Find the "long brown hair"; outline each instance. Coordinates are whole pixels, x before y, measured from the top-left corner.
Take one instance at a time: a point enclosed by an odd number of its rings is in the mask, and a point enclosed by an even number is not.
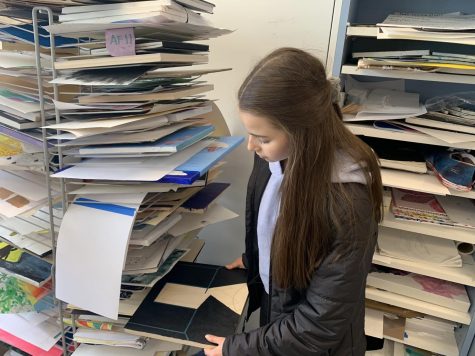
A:
[[[272,268],[272,278],[282,288],[294,287],[301,290],[307,287],[314,271],[330,252],[335,234],[334,229],[339,227],[342,208],[345,218],[350,220],[350,226],[356,225],[351,197],[345,190],[345,185],[332,183],[332,176],[337,152],[342,151],[360,164],[366,178],[368,194],[372,207],[372,216],[375,222],[382,220],[382,184],[377,158],[371,149],[354,135],[344,126],[340,109],[332,100],[333,88],[325,73],[324,67],[318,59],[301,50],[290,48],[281,48],[269,54],[258,63],[242,84],[238,94],[240,110],[269,119],[277,127],[285,131],[289,138],[289,156],[285,164],[285,172],[281,188],[281,206],[274,233],[271,252]],[[352,241],[348,241],[348,247]]]

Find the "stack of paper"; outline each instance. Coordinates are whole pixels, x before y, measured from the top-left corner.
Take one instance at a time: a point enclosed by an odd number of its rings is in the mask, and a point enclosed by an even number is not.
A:
[[[419,93],[408,93],[404,91],[404,81],[373,82],[367,83],[359,82],[349,77],[345,82],[345,91],[347,95],[347,104],[343,107],[344,121],[351,122],[355,121],[384,120],[391,120],[404,118],[412,116],[417,116],[426,113],[425,107],[419,103]]]
[[[6,241],[11,243],[29,252],[41,257],[45,256],[51,252],[50,220],[49,207],[43,206],[33,214],[21,215],[0,221],[0,237]],[[53,222],[56,232],[61,224],[62,212],[59,206],[53,208]]]
[[[28,354],[43,355],[60,355],[62,351],[56,345],[61,335],[61,330],[57,322],[57,316],[51,308],[55,306],[52,301],[51,270],[52,266],[47,256],[51,251],[51,242],[47,186],[41,132],[37,129],[41,126],[38,82],[36,77],[35,58],[31,42],[25,42],[20,33],[16,36],[9,34],[12,27],[2,27],[0,45],[0,235],[0,340],[14,346]],[[52,118],[54,108],[50,96],[53,92],[52,86],[44,81],[46,119]],[[48,55],[42,55],[41,62],[45,69],[43,74],[48,78],[52,64]],[[57,186],[52,184],[52,198],[58,197]],[[58,228],[60,214],[54,220]],[[0,16],[0,23],[5,19]]]
[[[156,0],[154,1],[141,1],[132,3],[89,5],[63,8],[62,13],[59,18],[62,23],[46,27],[50,33],[74,35],[86,32],[106,30],[106,29],[136,27],[142,29],[141,34],[153,34],[157,36],[160,31],[159,38],[169,40],[180,40],[207,39],[219,36],[230,32],[230,31],[213,27],[198,12],[212,12],[214,5],[206,1],[198,0],[180,0],[176,1],[168,0]]]
[[[182,350],[182,345],[164,341],[148,339],[143,349],[122,348],[113,346],[101,345],[94,345],[82,344],[77,348],[73,354],[75,356],[170,356],[174,354],[174,351],[178,351]]]
[[[1,84],[0,93],[0,126],[23,131],[28,134],[37,136],[41,133],[36,129],[41,126],[40,117],[39,92],[38,81],[36,75],[36,65],[33,38],[33,27],[29,24],[13,25],[0,26],[1,43],[0,58],[0,80]],[[53,86],[48,83],[52,78],[52,62],[48,52],[50,44],[48,34],[44,29],[39,28],[40,44],[44,46],[40,60],[43,69],[41,86],[44,92],[45,104],[45,117],[48,121],[54,117],[53,94]],[[13,4],[11,12],[21,16],[27,22],[31,22],[31,10],[27,11],[24,7]],[[67,99],[77,93],[77,88],[72,86],[62,86],[60,98]],[[73,39],[67,40],[58,36],[55,41],[57,45],[72,43]],[[0,23],[4,23],[9,11],[2,10],[2,17],[0,17]],[[77,48],[67,50],[69,54],[77,52]],[[61,50],[58,50],[57,57],[62,56]],[[9,134],[2,129],[2,133]]]
[[[463,142],[461,143],[475,142],[475,108],[473,104],[470,104],[470,99],[467,100],[463,97],[454,96],[453,98],[447,98],[443,102],[443,107],[441,108],[440,102],[437,97],[432,100],[438,102],[431,106],[431,110],[426,114],[419,117],[406,118],[406,123],[413,125],[413,128],[419,131],[424,132],[434,137],[453,143]]]
[[[475,64],[473,61],[461,62],[439,59],[435,56],[420,56],[422,57],[409,58],[400,58],[396,59],[388,58],[362,58],[358,60],[358,68],[365,69],[401,70],[406,71],[436,72],[454,74],[475,75]]]
[[[25,351],[29,352],[40,349],[42,351],[36,351],[36,354],[44,354],[59,355],[58,351],[55,347],[61,335],[61,330],[56,321],[57,314],[53,309],[42,313],[35,312],[12,314],[0,314],[0,337],[7,342]]]
[[[370,51],[363,51],[353,52],[352,57],[357,59],[357,68],[368,69],[429,73],[442,73],[468,75],[475,75],[475,58],[472,51],[466,46],[460,46],[450,51],[431,51],[426,43],[418,47],[394,42],[395,47],[379,46],[385,50],[377,51],[378,46],[377,42]],[[441,42],[469,45],[475,44],[474,25],[475,15],[455,13],[447,14],[410,14],[396,13],[388,16],[383,22],[376,25],[377,39],[394,39]]]
[[[435,195],[421,192],[405,190],[393,188],[392,193],[391,210],[396,218],[417,221],[444,224],[449,224],[449,218],[437,200]]]
[[[454,241],[421,234],[383,227],[381,226],[377,244],[380,255],[389,257],[401,260],[412,261],[419,263],[426,263],[446,267],[462,267],[462,259],[456,247]]]
[[[207,62],[208,46],[194,41],[228,33],[202,22],[201,15],[192,11],[211,11],[213,5],[201,0],[158,0],[132,3],[98,4],[63,8],[59,24],[47,28],[52,32],[86,32],[91,41],[86,43],[79,41],[77,45],[84,54],[77,56],[64,56],[54,64],[61,73],[50,84],[82,86],[83,91],[72,100],[58,100],[53,103],[62,116],[62,122],[47,126],[50,144],[61,148],[71,163],[51,176],[55,178],[67,178],[69,196],[72,201],[61,222],[57,245],[56,294],[72,311],[81,313],[80,331],[74,335],[76,341],[108,345],[142,346],[140,338],[114,334],[120,320],[133,316],[154,285],[170,272],[181,258],[187,255],[198,230],[207,225],[236,217],[234,213],[214,202],[228,184],[211,185],[222,159],[243,141],[242,137],[216,136],[213,121],[219,112],[214,103],[202,96],[213,88],[198,78],[202,75],[228,69],[202,69],[191,65]],[[89,311],[109,319],[84,317]],[[126,41],[124,46],[118,48],[116,41]]]
[[[405,122],[417,126],[427,127],[432,128],[439,129],[447,131],[453,131],[461,133],[466,133],[470,134],[475,135],[475,113],[473,117],[474,118],[464,117],[461,118],[458,116],[436,112],[429,112],[428,114],[417,117],[406,118]],[[472,138],[472,141],[475,141],[475,138]]]
[[[370,146],[378,156],[381,167],[396,169],[417,173],[427,173],[427,168],[424,153],[424,146],[416,143],[392,140],[387,140],[371,137],[362,136],[360,139]]]
[[[36,173],[25,171],[12,171],[0,170],[0,217],[9,218],[32,211],[43,206],[47,201],[48,196],[44,174]]]
[[[0,250],[2,254],[2,258],[0,260],[0,271],[13,276],[18,279],[24,281],[37,287],[41,287],[51,279],[51,264],[43,259],[22,251],[16,247],[10,244],[4,242],[0,242]]]
[[[437,196],[426,193],[392,188],[392,192],[391,211],[397,219],[452,226],[456,226],[468,228],[475,228],[475,219],[473,218],[475,211],[475,206],[471,200],[459,197],[451,196]]]
[[[450,309],[462,312],[468,312],[470,305],[470,301],[465,286],[459,284],[438,279],[421,275],[383,267],[373,266],[373,270],[368,274],[367,285],[376,288],[435,304]]]
[[[406,51],[390,51],[368,52],[353,52],[352,57],[358,59],[358,68],[375,69],[412,70],[417,70],[429,72],[442,72],[466,74],[475,74],[475,56],[467,54],[448,53],[425,50],[410,50]]]
[[[425,41],[430,41],[454,43],[465,44],[471,45],[475,44],[475,38],[473,31],[475,28],[475,15],[455,13],[434,15],[435,14],[405,14],[398,13],[389,15],[382,23],[377,25],[379,28],[378,39],[405,39]]]
[[[146,339],[121,332],[117,331],[109,331],[99,330],[87,328],[78,328],[74,335],[74,341],[81,343],[85,343],[102,345],[119,346],[134,348],[139,349],[143,349],[146,343]]]
[[[115,319],[120,314],[131,315],[134,311],[121,310],[122,304],[126,304],[136,298],[143,298],[147,294],[135,295],[136,290],[126,286],[151,287],[162,277],[188,252],[187,247],[193,235],[186,237],[187,233],[213,223],[236,217],[237,215],[223,207],[212,205],[201,214],[193,213],[179,213],[175,211],[203,188],[200,187],[181,188],[177,192],[125,194],[100,194],[78,197],[68,209],[62,222],[58,240],[57,277],[57,296],[75,306]],[[84,254],[88,254],[88,265],[86,269],[77,267]],[[77,221],[94,221],[94,231],[86,224],[80,229],[77,225]],[[104,285],[103,289],[93,289],[93,285]],[[93,271],[101,269],[101,275]],[[102,267],[107,259],[107,268]],[[74,280],[74,286],[71,286],[70,280]],[[114,242],[110,241],[112,235]]]
[[[38,256],[46,256],[51,250],[50,223],[49,210],[47,206],[48,194],[44,174],[23,170],[0,170],[0,238],[9,243],[26,250]],[[54,219],[54,226],[59,227],[61,216],[61,212],[55,208],[53,209]],[[58,195],[57,186],[52,184],[52,191],[53,197]]]
[[[428,316],[421,318],[405,319],[404,340],[410,340],[411,344],[430,351],[449,355],[459,355],[459,350],[455,336],[456,323],[454,323]]]

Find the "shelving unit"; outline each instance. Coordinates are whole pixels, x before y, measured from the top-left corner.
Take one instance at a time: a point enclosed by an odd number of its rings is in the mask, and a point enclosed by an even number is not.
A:
[[[415,190],[437,195],[456,196],[464,198],[475,199],[475,194],[474,190],[467,192],[458,191],[444,187],[435,176],[431,174],[421,174],[409,172],[391,170],[383,168],[381,172],[383,183],[386,187],[393,187],[402,189]]]
[[[411,298],[400,296],[395,298],[393,293],[389,293],[385,291],[369,287],[366,290],[366,297],[372,300],[412,310],[459,323],[467,325],[471,323],[471,318],[470,314],[458,311],[454,311],[447,308],[437,306],[435,309],[430,304],[422,301],[415,301]]]
[[[77,343],[73,342],[72,335],[76,330],[75,324],[76,318],[72,313],[71,318],[72,328],[67,327],[63,321],[63,311],[65,303],[58,300],[60,315],[60,322],[63,327],[62,343],[63,349],[63,355],[69,355],[77,347]],[[212,104],[212,112],[200,116],[215,127],[214,135],[221,136],[230,136],[229,130],[224,119],[215,104]],[[197,238],[195,238],[202,228],[186,233],[185,240],[192,242],[186,248],[190,250],[180,260],[186,262],[194,262],[204,246],[204,241]],[[38,41],[38,31],[39,25],[37,19],[34,14],[33,21],[33,28],[35,32],[38,75],[38,80],[40,83],[41,64],[40,59],[40,47]],[[66,183],[70,184],[69,180],[60,179],[62,188],[63,213],[67,211],[68,205],[72,200],[72,195],[66,190]],[[52,79],[56,79],[56,70],[64,68],[66,62],[55,62],[55,49],[53,45],[51,49],[53,66],[52,71]],[[64,168],[63,161],[65,157],[60,147],[53,153],[57,156],[59,164],[55,166],[53,170]],[[46,7],[37,7],[32,11],[47,13],[50,17],[50,26],[53,22],[51,9]],[[49,146],[45,144],[44,149],[45,162],[49,162],[52,154]],[[44,119],[44,108],[45,97],[40,90],[40,100],[43,112],[43,126],[46,126]],[[53,262],[55,262],[56,246],[56,237],[53,229]],[[58,101],[58,85],[54,83],[54,99]],[[56,123],[61,123],[61,118],[56,107]],[[151,65],[158,61],[148,59],[143,62]],[[190,92],[183,96],[190,97],[200,93]],[[47,142],[46,137],[46,129],[43,129],[43,136],[44,142]],[[55,34],[50,34],[51,43],[54,43]],[[184,355],[186,351],[186,347],[181,351],[176,354]],[[136,309],[137,305],[123,305],[127,307]],[[55,178],[47,177],[48,184]],[[124,61],[124,57],[111,57],[114,58]],[[52,200],[50,199],[49,206],[52,207]],[[206,180],[211,179],[211,173]],[[145,58],[150,55],[141,55]],[[199,55],[204,58],[207,55]],[[213,86],[207,86],[208,89]],[[129,301],[133,300],[132,296]]]
[[[453,267],[442,267],[425,263],[419,263],[383,256],[376,252],[373,257],[373,263],[379,265],[394,268],[435,278],[443,279],[452,282],[462,284],[468,286],[475,287],[475,265],[465,263],[461,268]]]
[[[423,103],[428,98],[449,93],[475,90],[475,76],[438,73],[429,73],[391,70],[358,69],[351,57],[353,51],[367,51],[407,49],[430,49],[454,53],[458,49],[464,47],[464,51],[473,52],[467,45],[447,44],[434,42],[403,40],[377,40],[378,29],[375,25],[383,21],[390,13],[445,13],[454,12],[475,13],[475,3],[471,1],[457,0],[442,0],[438,1],[424,0],[413,1],[409,0],[392,1],[388,0],[342,0],[338,12],[341,13],[335,46],[335,54],[332,72],[333,76],[353,76],[360,81],[380,81],[384,79],[405,79],[406,92],[418,92]],[[454,355],[454,339],[456,339],[459,355],[470,355],[475,354],[473,343],[475,332],[475,264],[471,256],[462,256],[463,268],[442,267],[426,263],[409,261],[383,256],[376,252],[373,258],[373,264],[398,269],[465,285],[472,305],[468,313],[455,314],[442,311],[435,312],[426,308],[423,301],[419,303],[409,298],[394,298],[390,293],[372,288],[367,288],[366,296],[370,299],[424,313],[446,320],[454,321],[460,324],[453,335],[447,335],[447,340],[440,342],[430,339],[425,340],[419,335],[413,337],[409,329],[404,341],[408,345],[422,348],[437,353]],[[462,228],[399,220],[389,211],[390,194],[385,195],[385,217],[380,226],[398,232],[409,232],[439,238],[471,243],[475,243],[475,230]],[[462,192],[449,189],[443,186],[434,175],[405,172],[382,169],[382,180],[386,188],[394,187],[442,195],[475,199],[475,192]],[[367,123],[354,121],[345,124],[354,134],[382,139],[418,143],[430,146],[450,147],[471,150],[475,150],[475,142],[465,142],[457,144],[451,144],[431,136],[415,132],[401,132],[378,129]],[[385,333],[384,337],[400,344],[402,340]]]
[[[446,142],[424,134],[409,132],[402,132],[383,130],[368,125],[351,123],[347,123],[346,125],[355,135],[359,135],[386,139],[391,140],[411,142],[420,143],[430,145],[442,146],[449,147],[454,147]],[[457,147],[464,149],[475,149],[475,143],[460,143]]]
[[[435,82],[442,82],[453,83],[468,84],[472,85],[475,84],[475,79],[471,78],[466,78],[470,76],[453,74],[437,73],[421,73],[415,72],[393,71],[387,70],[365,69],[358,69],[356,65],[343,65],[340,73],[345,74],[359,76],[368,76],[384,78],[404,79],[411,80],[421,80]]]
[[[384,219],[380,225],[384,227],[421,234],[424,235],[432,236],[444,239],[448,239],[452,240],[452,237],[455,233],[458,241],[475,244],[475,235],[472,229],[466,228],[445,226],[441,225],[436,225],[428,223],[423,223],[407,221],[396,219],[389,209],[389,205],[391,197],[386,193],[385,200]]]

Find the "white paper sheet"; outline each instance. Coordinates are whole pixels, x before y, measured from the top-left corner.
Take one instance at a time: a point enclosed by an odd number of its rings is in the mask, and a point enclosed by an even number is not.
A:
[[[160,340],[149,339],[143,350],[137,350],[130,348],[119,347],[100,345],[95,345],[81,344],[72,355],[76,356],[163,356],[168,355],[168,352],[180,350],[182,349],[182,345],[172,343]]]
[[[60,338],[60,328],[54,321],[46,320],[35,325],[29,322],[27,318],[22,317],[22,313],[18,314],[0,314],[0,328],[11,334],[28,342],[46,351],[50,350]]]
[[[170,156],[146,158],[139,164],[134,165],[132,168],[130,164],[121,165],[119,164],[105,164],[101,167],[93,166],[75,166],[52,175],[52,177],[61,178],[92,179],[128,181],[156,181],[162,178],[166,175],[185,162],[191,157],[209,145],[209,141],[201,141],[181,151]],[[121,159],[112,159],[115,160],[123,160]]]
[[[139,130],[152,129],[160,127],[166,125],[168,122],[168,118],[165,116],[161,116],[158,113],[157,116],[153,116],[142,118],[135,116],[135,119],[130,119],[125,120],[123,124],[115,122],[112,127],[96,127],[89,128],[69,129],[64,129],[64,131],[68,131],[76,138],[80,138],[97,135],[113,133],[120,131],[126,131]],[[101,126],[103,123],[97,123],[97,125]],[[111,120],[101,120],[104,121],[109,121]],[[113,121],[117,121],[115,118]]]
[[[406,118],[412,116],[416,116],[424,114],[427,112],[424,106],[420,105],[418,110],[416,110],[410,113],[376,113],[365,111],[360,112],[356,115],[352,115],[344,114],[344,122],[361,121],[385,120],[393,120]]]
[[[407,309],[449,320],[462,323],[469,326],[471,317],[469,313],[465,313],[453,310],[420,300],[389,292],[370,287],[366,287],[366,298],[372,300]]]
[[[386,26],[408,28],[423,28],[426,30],[430,29],[443,30],[454,30],[458,31],[475,29],[475,15],[471,14],[452,13],[450,14],[403,14],[395,13],[389,15],[383,22],[376,26]]]
[[[406,319],[405,328],[405,341],[410,341],[411,345],[439,354],[448,355],[459,355],[459,351],[455,337],[454,330],[456,326],[456,323],[451,322],[431,317],[432,316],[426,316],[423,318],[410,318]]]
[[[131,117],[133,118],[109,119],[104,120],[78,121],[68,122],[46,126],[46,128],[51,129],[56,129],[66,131],[70,131],[83,129],[104,128],[110,128],[141,120],[146,119],[142,117]]]
[[[475,206],[474,201],[470,199],[452,196],[438,196],[436,198],[442,206],[445,211],[451,220],[458,226],[473,228],[475,228]],[[475,230],[473,230],[474,235],[475,234]]]
[[[57,145],[60,146],[83,145],[98,145],[120,143],[133,143],[155,141],[176,131],[192,124],[194,122],[186,122],[176,125],[168,126],[164,126],[156,129],[136,132],[128,133],[120,132],[91,136],[80,138],[76,138],[75,135],[69,134],[68,139],[73,141]],[[55,138],[59,139],[60,137],[49,136],[49,140]]]
[[[19,175],[0,170],[0,186],[23,196],[28,199],[36,201],[47,198],[47,190],[45,184],[45,180],[38,181],[34,182],[23,178]]]
[[[449,190],[438,181],[436,177],[428,174],[421,174],[388,169],[381,169],[381,173],[383,185],[403,189],[413,190],[440,195],[450,195]]]
[[[115,104],[114,103],[110,104],[102,105],[98,104],[94,105],[82,105],[74,103],[64,102],[53,100],[55,106],[59,111],[74,110],[79,110],[102,109],[129,109],[136,108],[144,103],[128,104],[124,105],[123,103]]]
[[[135,335],[128,334],[124,332],[91,329],[87,328],[80,327],[74,334],[74,340],[79,342],[83,341],[84,342],[91,341],[91,343],[97,340],[97,343],[102,343],[112,345],[119,345],[132,347],[136,347],[143,343],[143,338],[139,336]]]
[[[367,285],[379,289],[441,306],[461,312],[468,312],[471,304],[468,295],[464,286],[460,284],[453,283],[417,274],[407,274],[403,275],[391,272],[380,272],[376,271],[369,273],[367,280]]]
[[[182,219],[182,214],[176,213],[167,218],[162,222],[156,226],[150,225],[142,231],[137,232],[132,234],[130,241],[130,245],[136,245],[149,246],[160,237],[162,236]]]
[[[383,227],[381,227],[378,238],[378,247],[381,255],[403,260],[433,264],[445,267],[462,267],[462,260],[455,246],[454,241],[410,232]]]
[[[376,310],[369,308],[365,308],[365,335],[366,335],[382,339],[383,337],[384,312]]]
[[[80,188],[76,190],[69,192],[69,194],[119,194],[128,193],[151,192],[164,192],[175,191],[181,186],[177,184],[159,183],[144,183],[146,184],[130,185],[87,185]]]
[[[361,82],[349,76],[345,76],[345,89],[347,92],[354,89],[359,90],[383,89],[401,91],[402,93],[405,89],[405,79],[395,79],[383,80],[375,82]]]
[[[186,213],[182,213],[182,219],[180,223],[171,228],[168,232],[169,233],[175,236],[181,235],[199,228],[202,228],[208,225],[220,222],[234,218],[239,215],[228,209],[224,207],[217,204],[212,204],[207,210],[204,214]]]
[[[475,142],[475,136],[467,133],[461,133],[450,131],[435,129],[418,126],[403,123],[399,123],[402,125],[423,133],[436,138],[444,141],[451,144],[455,144],[465,142]]]
[[[119,310],[119,302],[121,278],[128,242],[137,211],[146,193],[136,194],[135,203],[125,205],[86,206],[71,204],[65,215],[59,232],[57,250],[56,283],[56,296],[60,299],[79,307],[96,313],[112,319],[117,319]]]
[[[168,235],[160,239],[150,246],[138,249],[129,249],[127,254],[126,263],[124,267],[124,274],[131,274],[140,273],[141,270],[152,270],[157,271],[160,263],[165,261],[174,250],[183,240],[183,236],[175,237]]]

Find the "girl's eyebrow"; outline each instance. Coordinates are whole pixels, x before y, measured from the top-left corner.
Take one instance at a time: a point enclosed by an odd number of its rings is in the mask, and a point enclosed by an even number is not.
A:
[[[266,136],[254,134],[250,132],[248,132],[249,135],[259,138],[268,138],[268,136]]]

